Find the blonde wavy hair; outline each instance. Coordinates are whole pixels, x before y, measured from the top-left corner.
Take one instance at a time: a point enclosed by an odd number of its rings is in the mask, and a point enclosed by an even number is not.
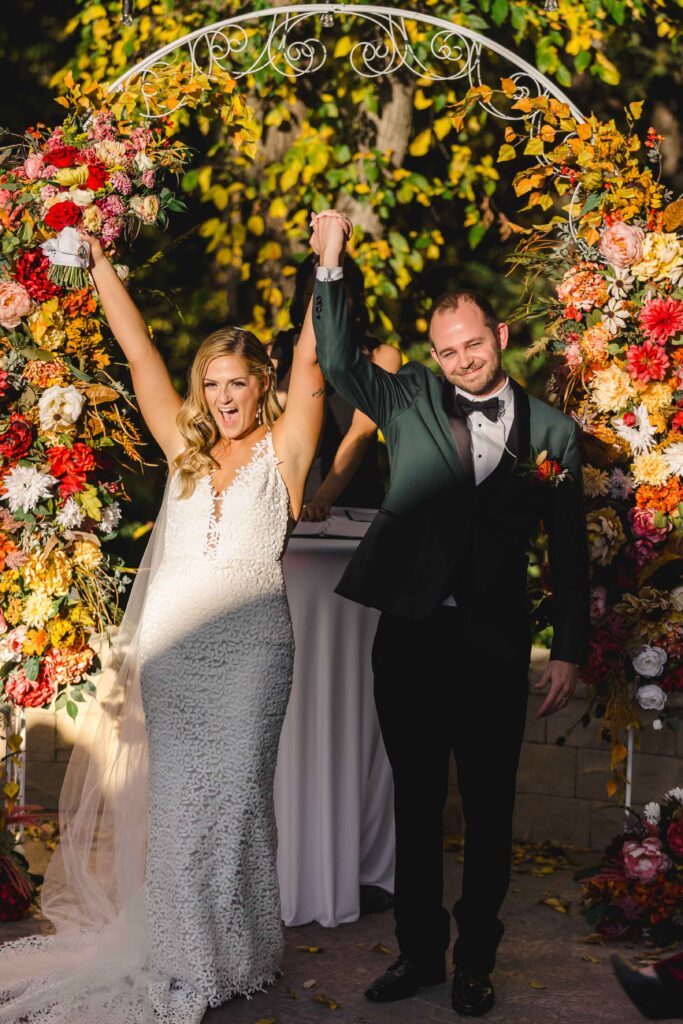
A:
[[[190,370],[188,394],[177,417],[177,424],[184,441],[184,447],[174,460],[173,467],[178,473],[180,484],[179,494],[183,499],[191,496],[199,479],[208,474],[219,465],[210,453],[222,436],[207,404],[204,389],[204,381],[208,365],[213,359],[227,355],[235,355],[244,361],[249,375],[256,376],[261,387],[268,384],[260,404],[262,422],[270,429],[282,411],[276,395],[276,373],[264,345],[251,332],[238,328],[230,327],[216,331],[206,338],[197,351]]]

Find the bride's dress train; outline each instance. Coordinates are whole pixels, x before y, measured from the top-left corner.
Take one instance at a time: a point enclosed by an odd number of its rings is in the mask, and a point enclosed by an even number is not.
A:
[[[111,696],[102,700],[95,731],[70,766],[62,807],[71,818],[46,880],[44,909],[57,925],[57,935],[20,940],[0,949],[0,1021],[24,1020],[33,1024],[199,1024],[207,1008],[259,989],[274,980],[283,948],[276,864],[276,837],[272,790],[279,737],[292,679],[293,637],[280,564],[289,524],[289,501],[269,432],[254,448],[252,458],[221,496],[214,493],[209,477],[200,479],[190,499],[179,499],[175,477],[170,481],[148,566],[148,585],[125,632],[136,634]]]

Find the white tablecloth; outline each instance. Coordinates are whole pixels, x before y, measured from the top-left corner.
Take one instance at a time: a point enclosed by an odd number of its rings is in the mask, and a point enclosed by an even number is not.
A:
[[[358,540],[292,537],[283,563],[296,643],[293,688],[281,739],[275,783],[275,803],[279,838],[278,863],[283,919],[288,926],[316,921],[330,927],[359,918],[359,884],[376,885],[393,892],[394,862],[393,781],[376,717],[370,656],[379,613],[333,594]]]

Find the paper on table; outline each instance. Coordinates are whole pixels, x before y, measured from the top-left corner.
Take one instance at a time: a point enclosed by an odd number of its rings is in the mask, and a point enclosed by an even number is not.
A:
[[[359,539],[365,536],[370,523],[366,518],[361,521],[350,518],[351,514],[357,514],[357,510],[352,510],[348,515],[346,509],[334,508],[330,517],[322,522],[299,522],[293,532],[293,536],[310,537],[321,537]],[[367,510],[362,510],[363,514],[374,518],[374,512]]]

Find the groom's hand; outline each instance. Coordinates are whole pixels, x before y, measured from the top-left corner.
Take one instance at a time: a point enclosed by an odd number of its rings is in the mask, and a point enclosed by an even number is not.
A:
[[[543,692],[548,686],[548,691],[544,701],[534,717],[538,719],[556,712],[565,706],[575,689],[577,681],[577,666],[569,662],[558,660],[550,660],[540,678],[534,686],[534,690]]]

